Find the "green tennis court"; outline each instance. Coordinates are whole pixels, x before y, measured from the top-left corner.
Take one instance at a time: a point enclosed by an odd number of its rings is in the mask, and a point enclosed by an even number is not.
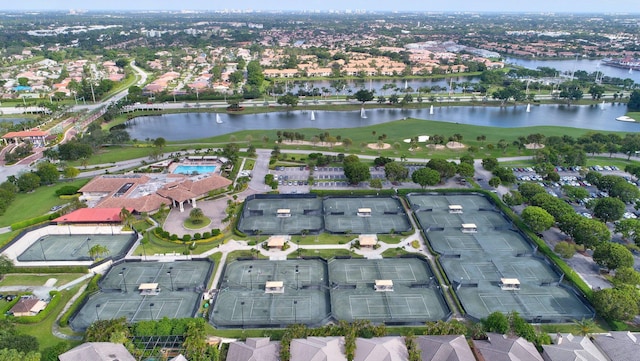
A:
[[[104,276],[99,285],[100,291],[87,299],[82,306],[72,317],[70,324],[73,329],[79,331],[84,330],[98,319],[110,319],[125,317],[129,322],[160,319],[164,317],[173,318],[194,317],[197,310],[208,280],[213,269],[213,263],[205,260],[191,260],[189,261],[163,262],[124,262],[114,265]]]
[[[88,234],[80,235],[74,234],[72,235],[47,235],[40,238],[33,243],[23,252],[17,257],[18,261],[84,261],[93,260],[90,256],[90,249],[97,245],[105,247],[109,253],[99,255],[102,257],[109,256],[116,258],[124,256],[136,240],[136,234],[117,234],[113,235],[99,234]]]
[[[571,289],[561,284],[563,277],[553,269],[542,257],[534,256],[534,250],[531,244],[484,196],[471,194],[463,195],[433,195],[417,194],[408,196],[409,203],[417,210],[416,215],[433,249],[441,255],[439,261],[468,315],[479,320],[496,311],[506,312],[517,311],[528,320],[540,322],[561,322],[593,316],[593,309]],[[502,289],[500,282],[502,278],[518,280],[519,290]],[[474,224],[477,229],[471,232],[463,232],[461,224]],[[461,213],[455,209],[452,205],[461,206]]]

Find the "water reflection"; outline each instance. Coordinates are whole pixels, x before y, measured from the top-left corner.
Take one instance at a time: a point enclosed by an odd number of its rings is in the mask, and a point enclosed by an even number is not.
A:
[[[367,119],[361,118],[361,110],[343,111],[314,111],[314,120],[311,119],[309,110],[297,110],[273,113],[247,114],[220,114],[223,124],[216,123],[216,113],[186,113],[134,118],[127,123],[132,138],[141,139],[163,137],[168,140],[182,140],[202,138],[232,133],[240,130],[318,128],[323,129],[360,127],[389,122],[409,117],[464,124],[501,127],[521,127],[550,125],[589,129],[635,132],[640,130],[640,124],[616,121],[615,118],[625,114],[627,110],[626,105],[617,105],[606,104],[603,109],[601,105],[531,105],[531,112],[526,112],[526,104],[516,106],[492,107],[479,105],[473,106],[435,106],[432,115],[428,108],[414,109],[386,108],[380,109],[366,109]]]

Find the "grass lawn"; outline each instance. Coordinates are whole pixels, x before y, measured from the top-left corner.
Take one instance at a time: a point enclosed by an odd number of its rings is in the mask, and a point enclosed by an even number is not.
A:
[[[184,221],[183,226],[188,229],[192,230],[196,230],[201,229],[207,226],[211,223],[211,219],[207,217],[204,217],[199,223],[195,223],[189,218]]]
[[[30,335],[35,337],[38,339],[40,346],[40,350],[53,346],[62,340],[56,337],[52,333],[52,326],[59,313],[61,312],[63,308],[72,296],[78,291],[82,284],[88,282],[88,280],[80,284],[69,290],[60,291],[61,299],[57,305],[42,322],[35,324],[16,324],[16,328],[18,332]],[[78,340],[77,342],[67,340],[73,347],[81,343]]]
[[[640,121],[640,112],[630,112],[626,114],[626,115],[636,120],[636,121]]]
[[[253,170],[255,165],[255,160],[250,158],[246,158],[245,161],[244,165],[243,170]]]
[[[633,164],[634,166],[640,163],[636,160],[632,160],[637,158],[632,157],[629,161],[625,159],[614,158],[604,157],[589,157],[587,160],[587,166],[599,165],[603,166],[607,165],[608,166],[616,166],[623,170],[625,166]]]
[[[406,252],[403,248],[397,249],[399,248],[390,248],[383,252],[382,255],[385,258],[389,257],[390,258],[394,257],[398,257],[409,254],[413,254],[410,252]]]
[[[145,245],[139,245],[132,254],[137,256],[159,254],[174,253],[182,254],[186,247],[181,243],[174,243],[163,240],[157,237],[152,231],[147,234],[150,239]],[[192,251],[192,254],[200,254],[218,246],[222,241],[213,241],[215,242],[197,244],[196,249]],[[187,243],[191,245],[191,242]]]
[[[306,249],[300,249],[300,257],[320,257],[325,259],[329,259],[333,257],[340,256],[350,256],[354,258],[362,258],[362,256],[354,254],[350,250],[342,249],[324,249],[320,250]],[[289,254],[287,258],[292,259],[298,257],[298,252],[294,252]]]
[[[322,233],[318,235],[309,235],[305,236],[297,235],[291,235],[291,243],[298,243],[302,245],[312,245],[321,244],[325,245],[338,244],[345,244],[353,239],[357,238],[357,235],[342,235],[327,233]]]
[[[386,242],[384,243],[391,244],[396,244],[401,242],[406,237],[398,234],[391,235],[385,234],[381,234],[377,235],[379,241]]]
[[[80,179],[69,182],[60,183],[50,186],[43,186],[30,193],[19,193],[16,198],[7,209],[0,219],[0,227],[8,226],[12,223],[42,215],[50,211],[51,207],[64,204],[69,200],[62,200],[55,195],[55,191],[65,185],[82,186],[89,181],[85,179]]]
[[[16,230],[11,232],[0,234],[0,246],[3,246],[15,237],[20,233],[20,230]]]
[[[5,275],[3,279],[0,282],[0,286],[43,286],[47,280],[51,278],[56,278],[57,280],[55,286],[61,286],[80,277],[84,276],[84,274],[69,273],[57,274],[25,274],[16,273]]]

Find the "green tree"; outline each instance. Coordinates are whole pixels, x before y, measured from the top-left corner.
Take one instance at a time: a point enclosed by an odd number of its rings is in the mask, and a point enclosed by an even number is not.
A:
[[[590,336],[596,328],[596,323],[591,319],[587,319],[583,318],[582,320],[578,321],[579,320],[574,320],[573,324],[579,329],[578,334],[581,336]]]
[[[622,288],[609,288],[594,292],[592,299],[592,303],[599,315],[607,320],[622,321],[628,321],[632,319],[640,312],[638,305],[637,292],[634,288],[620,287]]]
[[[419,184],[423,189],[427,186],[433,186],[439,183],[441,179],[440,173],[430,168],[426,167],[425,168],[421,168],[413,172],[411,177],[413,182]]]
[[[626,208],[625,204],[620,200],[616,198],[609,197],[605,197],[597,200],[593,209],[594,216],[606,223],[612,221],[622,218]]]
[[[378,189],[382,189],[383,185],[381,179],[375,178],[376,179],[371,179],[369,183],[369,186],[372,188]]]
[[[446,179],[452,177],[456,174],[457,168],[457,164],[448,161],[444,159],[434,158],[427,161],[427,167],[437,171],[440,175],[441,179]]]
[[[21,192],[30,192],[34,190],[40,186],[41,182],[40,178],[36,173],[28,172],[21,175],[17,180],[16,184]]]
[[[14,361],[18,360],[23,361],[41,361],[41,355],[35,351],[23,352],[18,351],[14,349],[10,349],[4,348],[6,349],[0,349],[0,361]]]
[[[109,342],[113,333],[118,332],[123,332],[129,337],[131,333],[125,317],[121,317],[121,318],[105,320],[100,320],[95,322],[88,327],[84,335],[83,342]]]
[[[154,147],[161,149],[165,147],[166,146],[166,142],[165,138],[161,137],[159,137],[155,139],[154,138],[153,143]]]
[[[627,105],[629,111],[640,111],[640,90],[634,90],[631,94],[628,102]]]
[[[584,217],[577,216],[577,222],[571,235],[577,244],[581,244],[588,248],[591,248],[602,242],[609,242],[611,235],[609,230],[605,224],[597,220],[584,218]]]
[[[497,159],[495,158],[486,158],[482,159],[482,164],[485,169],[489,171],[493,171],[498,165],[499,164]]]
[[[205,218],[204,211],[200,208],[194,208],[190,211],[189,216],[189,220],[190,218],[191,222],[195,224],[199,224],[203,222]]]
[[[488,182],[491,187],[495,188],[499,187],[501,183],[501,179],[498,177],[492,177]]]
[[[510,325],[509,320],[506,315],[499,311],[491,313],[486,319],[481,320],[485,332],[494,332],[504,334],[509,330]]]
[[[631,203],[640,197],[640,189],[635,185],[624,180],[614,184],[611,188],[609,192],[611,197],[615,197],[619,199],[625,203]]]
[[[638,272],[632,267],[620,267],[615,270],[615,275],[613,278],[613,284],[620,285],[624,284],[636,287],[640,284],[640,272]]]
[[[457,168],[457,173],[461,176],[467,178],[473,177],[475,173],[474,165],[464,162],[461,161],[458,165]]]
[[[4,275],[12,271],[14,266],[14,265],[11,259],[6,256],[6,255],[2,254],[1,256],[0,254],[0,279],[2,279]]]
[[[344,173],[350,184],[358,184],[361,182],[369,180],[371,177],[369,167],[367,164],[358,161],[356,162],[350,162],[344,164]]]
[[[593,254],[593,260],[600,266],[610,270],[614,270],[623,267],[632,267],[634,263],[633,255],[627,248],[620,244],[612,242],[604,242],[597,244]]]
[[[206,339],[205,327],[203,319],[196,319],[196,320],[188,324],[186,333],[184,334],[185,338],[183,344],[185,351],[185,355],[189,361],[206,361],[207,344]]]
[[[42,352],[40,361],[59,361],[58,356],[63,353],[70,349],[69,343],[65,341],[61,341],[52,346],[45,348]]]
[[[518,186],[518,190],[527,202],[530,203],[533,197],[539,194],[546,194],[546,191],[544,187],[536,183],[530,182],[523,182]]]
[[[401,181],[408,178],[408,169],[400,163],[394,161],[388,163],[384,165],[385,171],[385,175],[388,180],[392,182]]]
[[[297,106],[299,98],[295,95],[291,93],[288,93],[278,98],[277,103],[281,105],[284,105],[292,107],[292,108]]]
[[[554,217],[542,208],[535,206],[529,206],[524,208],[521,214],[523,220],[534,232],[539,233],[544,231],[550,228],[554,225],[555,221]]]
[[[262,68],[258,60],[251,60],[247,65],[247,84],[251,86],[261,87],[264,81],[264,76]]]
[[[89,250],[89,257],[94,260],[106,255],[109,254],[109,250],[106,246],[99,244],[94,244]]]
[[[372,90],[360,89],[353,96],[354,98],[363,104],[366,102],[371,101],[374,99],[374,91]]]
[[[554,251],[558,254],[563,258],[567,259],[571,258],[575,254],[576,250],[575,246],[572,244],[568,242],[564,241],[559,241],[554,248]]]
[[[637,246],[640,242],[640,220],[636,219],[624,219],[615,223],[614,228],[614,232],[621,233],[623,239],[628,240],[632,240]]]
[[[49,185],[54,183],[59,180],[60,174],[57,168],[54,164],[47,162],[38,163],[36,173],[40,178],[40,185]]]
[[[64,168],[63,173],[64,177],[68,179],[74,178],[79,175],[80,171],[76,168],[71,166],[68,166]]]
[[[566,196],[572,201],[576,201],[584,199],[589,197],[589,192],[586,188],[568,185],[563,185],[562,188]]]

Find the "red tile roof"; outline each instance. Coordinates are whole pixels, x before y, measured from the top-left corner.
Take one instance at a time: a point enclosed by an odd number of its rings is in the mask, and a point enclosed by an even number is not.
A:
[[[120,214],[122,208],[81,208],[75,211],[57,218],[52,221],[62,223],[98,223],[119,222],[121,221]],[[131,212],[135,209],[132,208],[126,208]]]
[[[5,139],[9,139],[18,137],[22,138],[23,137],[39,137],[46,136],[49,134],[45,131],[37,130],[28,130],[30,131],[26,131],[10,132],[5,134],[2,138]]]

